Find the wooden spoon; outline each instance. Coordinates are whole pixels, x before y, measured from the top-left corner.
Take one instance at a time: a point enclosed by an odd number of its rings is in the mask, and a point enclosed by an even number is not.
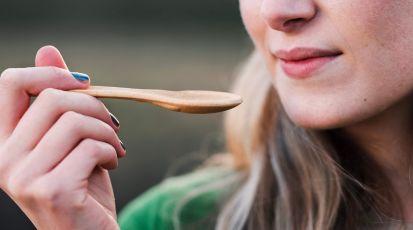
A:
[[[193,90],[173,91],[154,89],[138,89],[102,86],[91,86],[87,89],[81,90],[70,90],[74,92],[84,93],[99,98],[109,98],[133,100],[141,102],[148,102],[161,107],[174,111],[189,113],[198,113],[198,114],[219,112],[231,109],[242,103],[242,100],[240,96],[234,94],[223,92]]]

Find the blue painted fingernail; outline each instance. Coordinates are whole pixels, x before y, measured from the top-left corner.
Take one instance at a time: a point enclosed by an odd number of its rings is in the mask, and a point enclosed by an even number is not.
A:
[[[88,75],[83,73],[73,72],[71,72],[72,76],[78,80],[82,82],[89,81],[90,79]]]

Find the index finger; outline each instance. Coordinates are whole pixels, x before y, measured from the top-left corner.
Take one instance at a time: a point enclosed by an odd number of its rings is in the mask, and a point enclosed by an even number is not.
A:
[[[11,68],[4,71],[0,77],[0,108],[2,108],[2,112],[0,114],[0,142],[9,136],[30,104],[30,96],[36,96],[42,91],[47,88],[54,88],[62,90],[83,89],[88,88],[90,81],[87,75],[82,76],[81,80],[77,80],[72,73],[67,70],[55,67],[30,67],[28,68]]]

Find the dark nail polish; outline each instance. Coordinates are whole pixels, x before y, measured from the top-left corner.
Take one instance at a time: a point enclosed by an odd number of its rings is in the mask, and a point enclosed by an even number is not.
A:
[[[87,74],[75,72],[71,72],[72,76],[79,81],[83,82],[91,80],[90,79],[90,78]]]
[[[120,139],[120,143],[123,149],[126,151],[126,148],[122,141]]]
[[[121,126],[120,125],[120,123],[118,119],[111,113],[109,113],[112,121],[115,125],[117,127]]]

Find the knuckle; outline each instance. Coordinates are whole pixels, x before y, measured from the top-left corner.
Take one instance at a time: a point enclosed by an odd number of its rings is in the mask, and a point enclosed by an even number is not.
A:
[[[61,179],[58,177],[49,175],[38,180],[33,184],[28,192],[30,198],[35,202],[39,204],[43,207],[51,211],[57,211],[72,210],[78,211],[85,208],[85,201],[87,197],[87,193],[86,190],[88,182],[87,181],[81,182],[80,191],[73,191],[65,185],[60,183]]]
[[[79,101],[81,103],[88,106],[91,110],[100,111],[103,107],[104,109],[104,104],[100,100],[93,96],[82,93],[74,92],[70,92],[70,94],[77,95],[73,97],[73,100]]]
[[[117,156],[116,149],[111,145],[107,143],[103,142],[101,144],[101,151],[107,154],[108,154],[108,155],[111,160],[115,160],[116,159],[117,161]]]
[[[95,97],[92,96],[87,94],[76,92],[71,92],[74,94],[78,95],[79,99],[88,102],[86,103],[91,103],[96,104],[101,101]]]
[[[15,173],[15,174],[9,176],[7,180],[7,191],[14,197],[20,200],[24,200],[32,198],[27,188],[29,187],[29,181],[24,178],[24,177],[20,175]]]
[[[73,209],[71,210],[75,210],[75,212],[80,212],[84,210],[85,210],[86,206],[85,201],[86,198],[81,196],[79,197],[75,197],[77,198],[73,199],[68,208]]]
[[[110,155],[111,158],[117,158],[116,152],[115,148],[111,145],[105,142],[98,141],[91,139],[86,139],[82,141],[81,145],[82,151],[86,152],[88,157],[97,161],[105,155]]]
[[[83,140],[80,145],[81,145],[82,150],[86,152],[90,155],[96,157],[102,150],[102,148],[98,141],[96,141],[92,139],[86,138],[88,139]]]
[[[39,99],[40,100],[45,103],[54,103],[62,99],[62,91],[61,91],[57,89],[51,88],[47,88],[43,90],[42,90],[39,95],[38,97]]]
[[[110,153],[114,156],[116,157],[114,158],[117,158],[116,149],[111,145],[107,143],[103,143],[102,148],[102,149],[106,150],[104,151]]]
[[[115,147],[110,144],[103,142],[101,144],[101,150],[104,155],[105,156],[100,156],[103,158],[108,162],[112,162],[116,163],[116,168],[117,166],[117,162],[118,158],[117,157],[117,153]]]
[[[60,68],[53,66],[48,66],[50,67],[45,67],[50,71],[52,76],[54,76],[58,78],[63,78],[67,77],[64,71]]]
[[[5,69],[1,74],[0,77],[2,78],[6,78],[10,76],[14,72],[14,68],[9,68]]]
[[[84,117],[83,115],[73,111],[68,111],[64,113],[63,114],[60,119],[61,123],[65,124],[69,128],[69,132],[71,131],[76,132],[80,130],[84,127]]]
[[[17,69],[15,68],[8,68],[1,73],[0,77],[0,81],[3,83],[11,83],[16,80],[16,76],[18,73]]]
[[[38,96],[34,103],[38,104],[39,105],[43,108],[47,108],[49,110],[53,113],[61,114],[64,106],[63,104],[67,101],[65,97],[66,92],[53,88],[45,88],[47,89],[42,90]],[[54,105],[52,106],[49,105]]]
[[[115,130],[108,124],[102,121],[99,121],[102,126],[102,127],[104,131],[105,132],[111,137],[116,137],[117,135]]]
[[[27,193],[29,194],[29,198],[30,198],[50,209],[58,209],[59,203],[61,199],[61,194],[62,194],[59,189],[58,186],[54,186],[50,183],[46,184],[42,183],[40,183],[32,187]]]
[[[68,111],[66,112],[62,115],[63,120],[64,119],[68,119],[66,121],[76,122],[82,119],[83,117],[84,116],[74,111]]]

